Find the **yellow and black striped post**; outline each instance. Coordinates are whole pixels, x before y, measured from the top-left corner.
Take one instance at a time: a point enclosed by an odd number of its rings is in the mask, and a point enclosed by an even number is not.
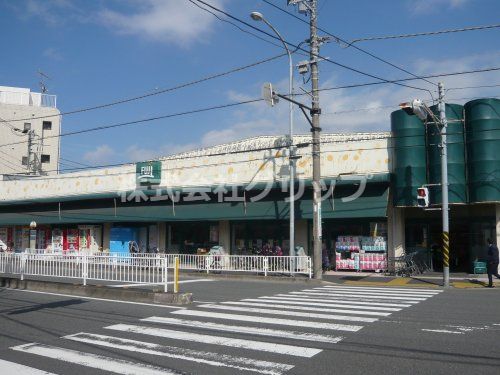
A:
[[[449,268],[449,234],[448,232],[444,232],[442,233],[443,247],[443,267],[448,268]]]

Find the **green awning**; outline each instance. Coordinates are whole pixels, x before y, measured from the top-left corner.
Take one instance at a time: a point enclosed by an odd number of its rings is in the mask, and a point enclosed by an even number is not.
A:
[[[66,209],[62,203],[60,213],[55,203],[46,209],[38,209],[37,211],[5,212],[0,213],[0,225],[27,225],[33,220],[40,224],[65,224],[88,223],[121,222],[189,221],[208,220],[259,220],[287,219],[289,215],[289,204],[281,199],[252,202],[208,202],[172,205],[171,201],[166,201],[160,204],[137,204],[130,203],[124,206],[115,207],[108,201],[109,207],[103,207],[72,209]],[[335,195],[334,199],[327,198],[322,203],[322,215],[324,219],[337,218],[382,218],[387,216],[388,193],[389,189],[385,184],[367,185],[363,194],[356,199],[350,200],[357,187],[351,189]],[[312,219],[312,199],[309,197],[295,202],[296,212],[296,219]]]

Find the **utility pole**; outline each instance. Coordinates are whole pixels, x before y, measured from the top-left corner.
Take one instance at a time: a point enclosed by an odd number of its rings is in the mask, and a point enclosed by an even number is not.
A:
[[[317,0],[310,0],[310,41],[310,61],[312,88],[312,108],[310,112],[312,119],[312,146],[313,168],[313,241],[313,273],[315,279],[322,279],[322,230],[321,195],[320,180],[321,176],[320,167],[320,131],[321,131],[319,118],[321,111],[319,104],[319,72],[318,67],[319,43],[317,33]]]
[[[443,287],[449,287],[449,213],[448,190],[447,145],[447,124],[446,111],[444,99],[444,83],[438,82],[439,100],[438,107],[439,105],[441,140],[441,171],[442,179],[441,177],[442,197],[442,222],[443,258]]]

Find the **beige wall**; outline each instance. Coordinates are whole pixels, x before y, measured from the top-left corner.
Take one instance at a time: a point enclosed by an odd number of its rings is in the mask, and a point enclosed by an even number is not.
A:
[[[219,221],[219,245],[224,247],[224,249],[228,252],[230,252],[231,248],[230,224],[230,222],[226,220],[222,220],[224,221]]]
[[[42,163],[42,170],[51,175],[56,174],[58,169],[59,151],[59,137],[49,138],[49,137],[59,135],[61,126],[59,112],[56,108],[40,107],[29,105],[21,105],[5,104],[0,101],[0,118],[9,121],[10,126],[23,130],[24,128],[24,123],[29,123],[37,136],[35,145],[31,150],[38,151],[39,155],[43,154],[50,155],[50,163]],[[22,164],[22,157],[28,155],[28,136],[19,132],[11,130],[11,127],[4,123],[0,123],[0,144],[4,144],[17,143],[0,147],[0,174],[6,174],[25,173],[28,167]],[[42,131],[42,121],[52,121],[52,129]],[[54,116],[44,118],[19,121],[12,121],[18,119],[32,118],[42,116]],[[40,143],[39,138],[43,135],[44,140],[43,143],[43,150],[39,148]]]
[[[285,154],[285,150],[243,152],[229,155],[209,156],[211,154],[260,148],[275,147],[283,141],[278,137],[258,137],[252,139],[176,155],[172,157],[162,159],[162,171],[161,188],[177,188],[203,186],[211,186],[221,184],[250,184],[260,182],[287,180],[288,176],[288,159]],[[135,164],[120,167],[87,171],[54,176],[34,178],[29,180],[6,181],[0,182],[0,202],[4,201],[79,196],[83,195],[124,192],[136,190]],[[321,169],[323,178],[331,178],[340,175],[389,173],[390,163],[387,145],[387,133],[364,133],[345,135],[322,135]],[[297,178],[304,180],[312,178],[312,163],[310,146],[299,149],[298,153],[301,157],[297,162]],[[310,142],[311,136],[295,136],[295,143]]]

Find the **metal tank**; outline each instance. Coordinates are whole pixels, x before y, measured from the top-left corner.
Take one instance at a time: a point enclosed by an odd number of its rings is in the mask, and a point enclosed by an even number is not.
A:
[[[448,169],[448,184],[449,203],[467,203],[467,190],[466,175],[464,133],[463,112],[463,106],[455,104],[446,104],[446,117],[448,121],[447,133]],[[429,184],[441,184],[441,151],[440,144],[441,140],[440,131],[438,127],[432,123],[427,125],[427,140],[428,172]],[[431,204],[442,204],[441,186],[430,186],[429,189],[430,200]],[[439,110],[437,105],[429,107],[439,119]]]
[[[486,98],[471,101],[465,104],[465,119],[467,150],[468,180],[469,190],[469,200],[471,203],[478,202],[485,202],[500,201],[500,99]]]
[[[426,172],[426,158],[425,127],[418,117],[413,115],[409,115],[402,110],[399,110],[391,113],[391,122],[393,157],[393,180],[394,206],[417,206],[417,188],[427,183]]]

